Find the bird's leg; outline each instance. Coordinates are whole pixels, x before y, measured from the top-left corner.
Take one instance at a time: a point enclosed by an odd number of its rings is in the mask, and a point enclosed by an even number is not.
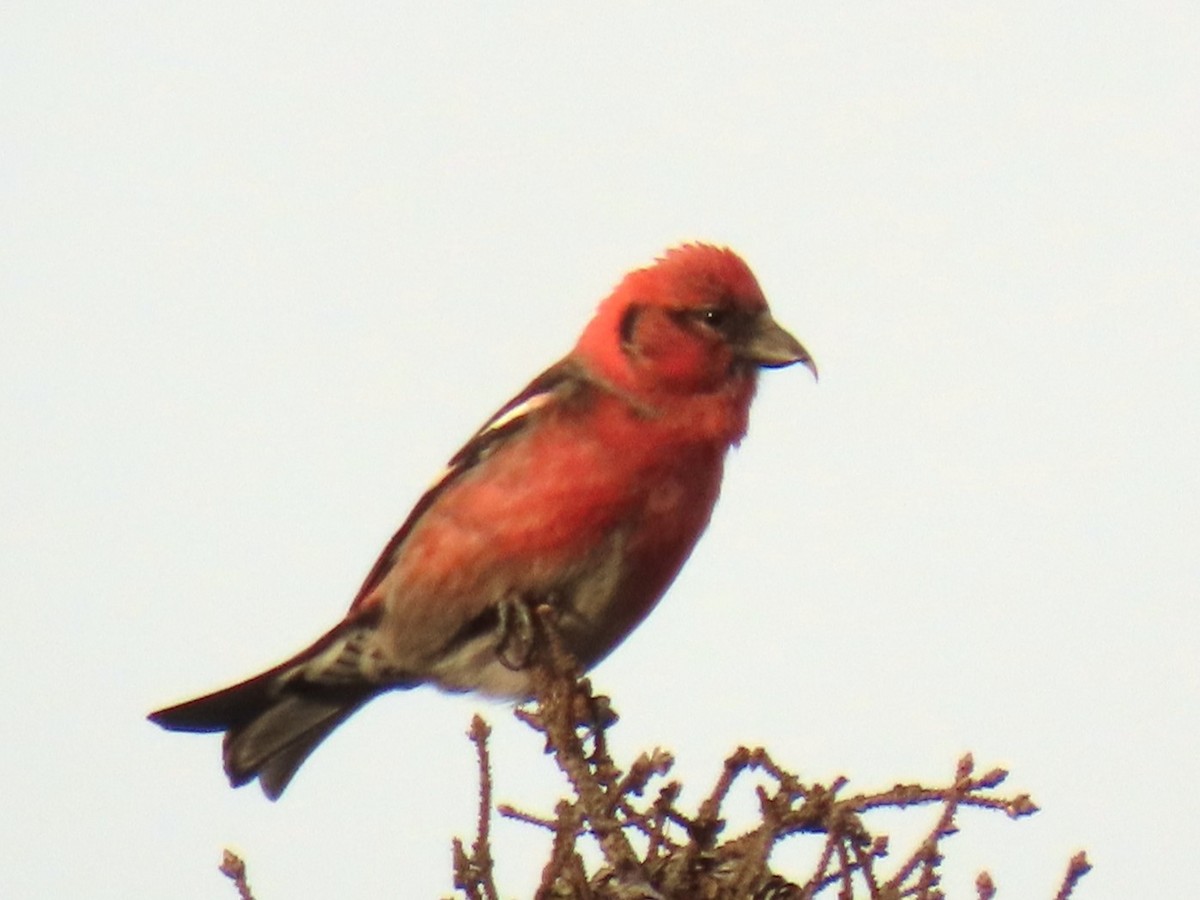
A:
[[[536,641],[536,626],[530,606],[519,598],[506,598],[498,604],[498,631],[500,635],[495,654],[503,666],[513,671],[519,671],[528,667],[533,657]]]

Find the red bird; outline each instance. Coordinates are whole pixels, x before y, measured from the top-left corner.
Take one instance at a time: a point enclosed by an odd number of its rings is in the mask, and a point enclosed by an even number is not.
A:
[[[680,570],[709,521],[720,487],[726,452],[744,436],[759,369],[800,363],[817,372],[803,345],[774,321],[754,275],[732,250],[690,243],[669,251],[652,265],[629,273],[597,310],[572,351],[504,405],[452,459],[381,553],[341,623],[295,657],[239,685],[150,714],[151,720],[172,731],[224,732],[224,767],[234,787],[258,778],[266,795],[275,800],[313,749],[348,716],[381,692],[431,683],[445,689],[524,699],[530,692],[530,675],[513,648],[513,624],[539,603],[554,606],[565,645],[585,669],[599,662],[648,614]]]

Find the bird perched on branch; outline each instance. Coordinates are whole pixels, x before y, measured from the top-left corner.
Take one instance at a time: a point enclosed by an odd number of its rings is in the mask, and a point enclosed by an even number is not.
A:
[[[312,750],[353,712],[381,692],[429,683],[449,691],[474,691],[522,699],[530,693],[531,609],[542,604],[552,607],[563,644],[585,670],[601,660],[645,617],[673,581],[709,521],[720,488],[725,454],[744,437],[759,370],[801,363],[817,374],[811,357],[795,338],[775,322],[753,273],[731,249],[688,243],[627,274],[596,311],[572,351],[504,405],[455,455],[385,547],[341,622],[298,655],[238,685],[150,714],[151,721],[176,731],[224,732],[224,764],[234,787],[258,778],[267,797],[277,798]]]

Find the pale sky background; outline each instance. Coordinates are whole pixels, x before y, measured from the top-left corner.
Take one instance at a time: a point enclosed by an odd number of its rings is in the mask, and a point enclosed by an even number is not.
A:
[[[611,738],[623,759],[659,744],[673,749],[693,804],[737,743],[759,743],[810,779],[846,774],[859,789],[949,778],[960,753],[1012,768],[1012,789],[1031,792],[1044,811],[1024,822],[968,812],[947,848],[950,896],[967,897],[976,870],[989,867],[1006,897],[1050,898],[1071,853],[1086,847],[1096,865],[1079,898],[1178,895],[1200,846],[1200,612],[1200,6],[1184,3],[583,5],[8,3],[0,10],[0,578],[4,593],[0,763],[0,897],[234,898],[216,866],[225,845],[245,853],[258,899],[439,897],[450,893],[450,838],[472,835],[477,779],[466,729],[476,708],[495,725],[496,798],[548,811],[562,784],[536,739],[501,706],[420,690],[375,701],[314,754],[280,803],[225,785],[216,737],[166,734],[143,721],[149,710],[243,678],[296,651],[339,619],[380,548],[447,457],[509,395],[564,352],[619,275],[685,238],[729,243],[754,267],[777,315],[817,357],[820,385],[799,369],[766,373],[746,443],[734,454],[713,526],[660,608],[593,676],[623,715]],[[506,896],[529,896],[548,842],[526,826],[500,824],[495,849]]]

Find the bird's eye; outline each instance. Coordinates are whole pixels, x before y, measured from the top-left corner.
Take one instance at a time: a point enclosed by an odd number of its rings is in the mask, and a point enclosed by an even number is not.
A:
[[[675,309],[669,312],[670,317],[684,328],[706,332],[727,339],[731,330],[736,327],[736,312],[722,306],[709,306],[698,308],[692,307]]]
[[[714,307],[710,307],[698,311],[696,317],[701,323],[708,327],[718,331],[728,324],[730,316],[729,311],[721,308]]]

